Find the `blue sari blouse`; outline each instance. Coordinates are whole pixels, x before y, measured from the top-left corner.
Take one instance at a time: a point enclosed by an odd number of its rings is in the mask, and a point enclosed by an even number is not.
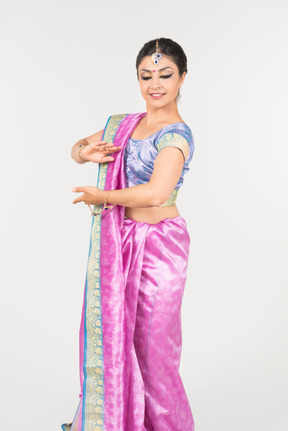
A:
[[[182,172],[178,182],[167,201],[159,206],[169,206],[174,205],[179,189],[183,183],[183,177],[189,169],[189,165],[192,159],[195,145],[191,130],[187,124],[180,122],[168,125],[143,140],[135,140],[130,137],[124,150],[124,159],[126,186],[129,187],[149,182],[151,176],[153,172],[155,160],[159,152],[164,148],[168,146],[174,146],[178,148],[182,151],[185,160]]]

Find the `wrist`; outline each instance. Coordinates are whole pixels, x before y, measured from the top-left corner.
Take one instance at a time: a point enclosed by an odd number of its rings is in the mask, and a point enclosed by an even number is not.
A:
[[[104,204],[105,202],[107,191],[102,191],[101,189],[100,200],[101,200],[100,205]]]
[[[91,205],[92,204],[88,204],[88,205],[90,209],[92,217],[93,215],[98,216],[96,215],[101,215],[103,211],[110,210],[112,210],[115,205],[117,204],[113,203],[110,203],[108,200],[110,194],[112,190],[108,191],[107,190],[105,191],[98,189],[97,190],[97,194],[98,196],[96,201],[96,198],[94,204],[95,206],[99,205],[103,205],[103,208],[100,210],[101,211],[96,213],[92,210]]]
[[[83,149],[89,145],[86,140],[85,142],[84,139],[79,146],[78,151],[78,156],[81,162],[85,163],[89,161],[87,158],[86,160],[84,155],[83,157]]]
[[[113,196],[111,201],[111,193],[115,190],[111,189],[113,190],[107,191],[105,193],[105,197],[107,206],[108,205],[112,205],[114,204],[113,200]]]
[[[113,199],[113,197],[111,201],[111,193],[114,191],[112,190],[104,190],[106,191],[101,191],[101,203],[105,205],[110,206],[114,205]]]

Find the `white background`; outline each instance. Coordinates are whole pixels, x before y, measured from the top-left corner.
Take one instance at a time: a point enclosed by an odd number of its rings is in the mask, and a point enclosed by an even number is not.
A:
[[[191,239],[189,273],[182,307],[183,337],[181,373],[193,413],[197,431],[284,431],[288,430],[287,405],[287,181],[287,95],[287,45],[288,35],[287,18],[288,6],[285,0],[199,1],[101,1],[49,0],[5,1],[1,0],[1,286],[3,294],[1,301],[1,430],[60,431],[61,423],[72,421],[78,402],[79,385],[78,368],[78,338],[91,223],[90,211],[84,204],[71,205],[76,194],[70,191],[73,186],[96,185],[97,164],[78,165],[70,158],[71,147],[78,140],[103,128],[110,114],[146,111],[138,87],[135,64],[137,53],[145,42],[156,37],[169,37],[181,44],[188,57],[188,71],[179,107],[182,117],[192,129],[195,141],[195,153],[177,200],[180,213],[186,219]]]

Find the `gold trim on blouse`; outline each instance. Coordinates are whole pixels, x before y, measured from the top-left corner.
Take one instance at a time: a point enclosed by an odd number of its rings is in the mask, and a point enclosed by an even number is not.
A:
[[[157,146],[158,152],[160,152],[164,147],[171,146],[179,148],[183,153],[185,160],[186,161],[189,155],[190,149],[189,150],[189,145],[186,139],[181,135],[177,133],[165,133],[159,140]]]
[[[175,204],[177,196],[179,189],[178,187],[178,189],[174,189],[171,194],[170,197],[162,204],[158,206],[173,206]]]

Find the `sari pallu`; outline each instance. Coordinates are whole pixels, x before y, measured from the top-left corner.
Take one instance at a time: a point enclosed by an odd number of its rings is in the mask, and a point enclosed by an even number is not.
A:
[[[189,245],[189,237],[184,219],[180,216],[173,219],[166,219],[156,225],[137,222],[124,218],[125,207],[118,205],[99,216],[93,216],[80,329],[80,401],[72,424],[63,424],[62,429],[66,431],[155,431],[161,430],[178,431],[194,431],[194,425],[191,410],[178,372],[181,348],[181,325],[179,314],[186,276]],[[99,165],[97,187],[103,190],[126,188],[124,168],[123,151],[129,137],[140,120],[146,113],[112,116],[107,122],[102,139],[122,148],[121,152],[113,154],[114,162]],[[159,312],[160,320],[170,322],[165,329],[167,337],[163,345],[163,334],[151,322],[151,312],[155,307],[151,298],[145,299],[145,293],[140,287],[145,285],[144,274],[151,290],[155,292],[155,269],[159,279],[164,279],[168,289],[172,289],[171,278],[179,287],[170,303],[170,296]],[[165,388],[159,383],[157,395],[157,380],[153,383],[160,368],[168,373],[163,380],[172,383]],[[147,362],[148,337],[152,342],[151,346],[163,346],[163,351],[156,350],[151,355],[151,362]],[[166,262],[163,268],[165,273],[161,274],[161,265],[157,266],[159,261]],[[152,260],[156,262],[153,273],[149,279],[149,272],[152,272]],[[159,253],[166,239],[166,251]],[[144,329],[150,325],[149,338]],[[171,374],[164,364],[177,372]],[[171,405],[164,405],[167,399],[172,400]],[[101,206],[95,206],[93,210],[98,211]],[[179,271],[175,262],[182,266]],[[183,276],[179,282],[179,272]],[[173,309],[176,316],[173,321]],[[175,261],[175,250],[178,256]]]

